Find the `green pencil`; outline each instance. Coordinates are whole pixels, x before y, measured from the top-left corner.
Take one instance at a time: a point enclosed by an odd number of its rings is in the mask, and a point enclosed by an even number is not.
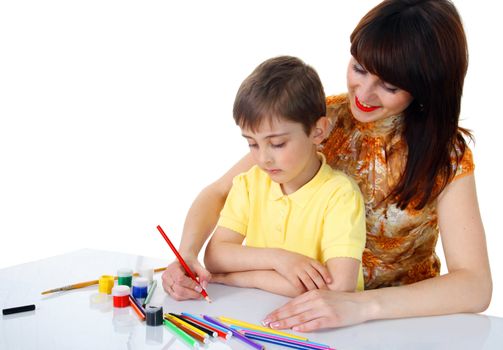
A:
[[[184,341],[191,347],[195,349],[199,349],[199,344],[196,339],[193,338],[183,331],[177,327],[172,323],[168,320],[164,319],[163,323],[168,329],[174,333]]]
[[[143,304],[144,308],[145,306],[145,305],[149,304],[152,297],[154,293],[154,291],[157,285],[157,280],[153,280],[152,282],[146,298]]]

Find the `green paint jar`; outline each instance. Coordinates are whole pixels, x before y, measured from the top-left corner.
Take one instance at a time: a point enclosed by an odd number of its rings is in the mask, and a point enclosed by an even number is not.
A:
[[[118,278],[118,285],[125,285],[129,287],[131,287],[132,283],[133,272],[132,269],[124,268],[120,269],[119,269],[117,274]]]

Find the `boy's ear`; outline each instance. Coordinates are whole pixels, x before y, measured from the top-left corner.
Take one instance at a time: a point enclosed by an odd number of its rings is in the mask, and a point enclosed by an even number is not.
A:
[[[322,116],[324,117],[319,118],[314,127],[311,134],[314,143],[318,145],[328,136],[328,133],[330,124],[330,120],[326,116]]]

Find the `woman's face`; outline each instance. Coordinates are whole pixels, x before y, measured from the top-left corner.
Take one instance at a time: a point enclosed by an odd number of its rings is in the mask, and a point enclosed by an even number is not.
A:
[[[383,81],[377,76],[370,73],[352,57],[349,63],[347,74],[348,95],[353,116],[359,121],[365,123],[384,119],[388,117],[397,115],[403,112],[409,105],[414,98],[407,92]]]

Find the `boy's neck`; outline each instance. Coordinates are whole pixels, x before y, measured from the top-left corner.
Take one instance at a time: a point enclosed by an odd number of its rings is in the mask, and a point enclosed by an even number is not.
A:
[[[295,192],[303,186],[313,179],[318,172],[321,166],[322,161],[316,151],[312,155],[310,162],[306,166],[303,172],[290,182],[285,184],[286,183],[280,184],[280,186],[282,191],[284,195],[289,195]]]

